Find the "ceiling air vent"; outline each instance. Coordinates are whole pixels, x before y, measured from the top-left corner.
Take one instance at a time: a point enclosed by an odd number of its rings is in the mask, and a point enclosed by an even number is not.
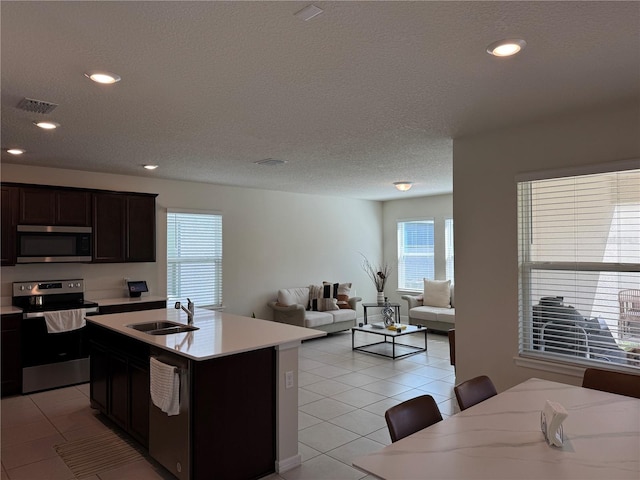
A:
[[[255,164],[268,166],[272,166],[281,165],[287,163],[286,161],[277,159],[269,158],[265,159],[254,162]]]
[[[53,103],[27,98],[25,97],[18,103],[17,108],[30,112],[38,113],[43,114],[47,114],[54,110],[58,105]]]

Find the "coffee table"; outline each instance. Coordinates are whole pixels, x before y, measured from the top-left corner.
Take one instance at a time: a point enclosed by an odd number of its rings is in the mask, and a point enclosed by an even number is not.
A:
[[[352,350],[397,359],[418,353],[427,351],[427,328],[410,325],[401,325],[406,328],[399,332],[383,328],[377,328],[380,324],[364,324],[361,326],[352,327]],[[424,348],[403,343],[396,342],[396,338],[419,333],[424,333]],[[372,334],[385,337],[381,341],[358,346],[355,346],[355,336],[356,332]],[[396,354],[396,346],[405,353]],[[389,354],[389,346],[391,346],[391,354]],[[388,338],[392,339],[389,342]]]

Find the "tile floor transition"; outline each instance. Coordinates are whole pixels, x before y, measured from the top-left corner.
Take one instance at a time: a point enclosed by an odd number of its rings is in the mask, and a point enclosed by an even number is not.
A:
[[[455,377],[453,368],[449,364],[449,349],[446,335],[428,334],[428,352],[395,360],[351,350],[351,332],[343,332],[303,343],[299,351],[299,448],[303,461],[301,466],[286,472],[265,477],[269,480],[324,479],[373,479],[350,465],[353,457],[378,450],[391,442],[383,415],[386,409],[406,399],[426,393],[435,398],[445,418],[459,411],[453,392]],[[89,386],[85,384],[29,395],[4,398],[1,402],[1,480],[71,480],[75,477],[53,450],[54,445],[96,434],[109,428],[89,406]],[[87,478],[90,480],[168,480],[174,478],[149,458]],[[422,335],[409,335],[402,338],[403,342],[419,345],[423,340]],[[356,335],[357,342],[367,340]]]

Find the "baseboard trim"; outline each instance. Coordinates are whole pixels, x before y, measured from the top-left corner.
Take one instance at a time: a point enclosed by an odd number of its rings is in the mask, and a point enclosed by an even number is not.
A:
[[[301,465],[301,454],[297,454],[293,456],[279,461],[277,459],[275,463],[275,468],[277,473],[282,473],[288,471]]]

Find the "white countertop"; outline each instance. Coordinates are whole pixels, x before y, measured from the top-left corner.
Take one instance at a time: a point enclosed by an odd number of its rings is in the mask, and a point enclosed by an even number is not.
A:
[[[353,459],[353,466],[383,479],[546,479],[629,479],[638,480],[640,476],[640,399],[629,397],[538,379],[531,379],[498,395],[390,445],[379,451]],[[548,446],[540,429],[540,413],[546,400],[557,401],[567,409],[568,415],[564,422],[564,444],[560,448]]]
[[[22,309],[11,305],[3,305],[5,306],[0,306],[0,315],[16,314],[16,313],[20,314],[22,313]]]
[[[187,315],[182,311],[171,308],[105,315],[87,316],[87,321],[107,328],[127,336],[195,360],[205,360],[284,344],[297,343],[303,340],[325,336],[325,332],[281,323],[240,316],[227,313],[196,308],[193,325],[200,328],[194,331],[167,335],[150,335],[127,327],[127,325],[158,321],[168,321],[187,324]]]

